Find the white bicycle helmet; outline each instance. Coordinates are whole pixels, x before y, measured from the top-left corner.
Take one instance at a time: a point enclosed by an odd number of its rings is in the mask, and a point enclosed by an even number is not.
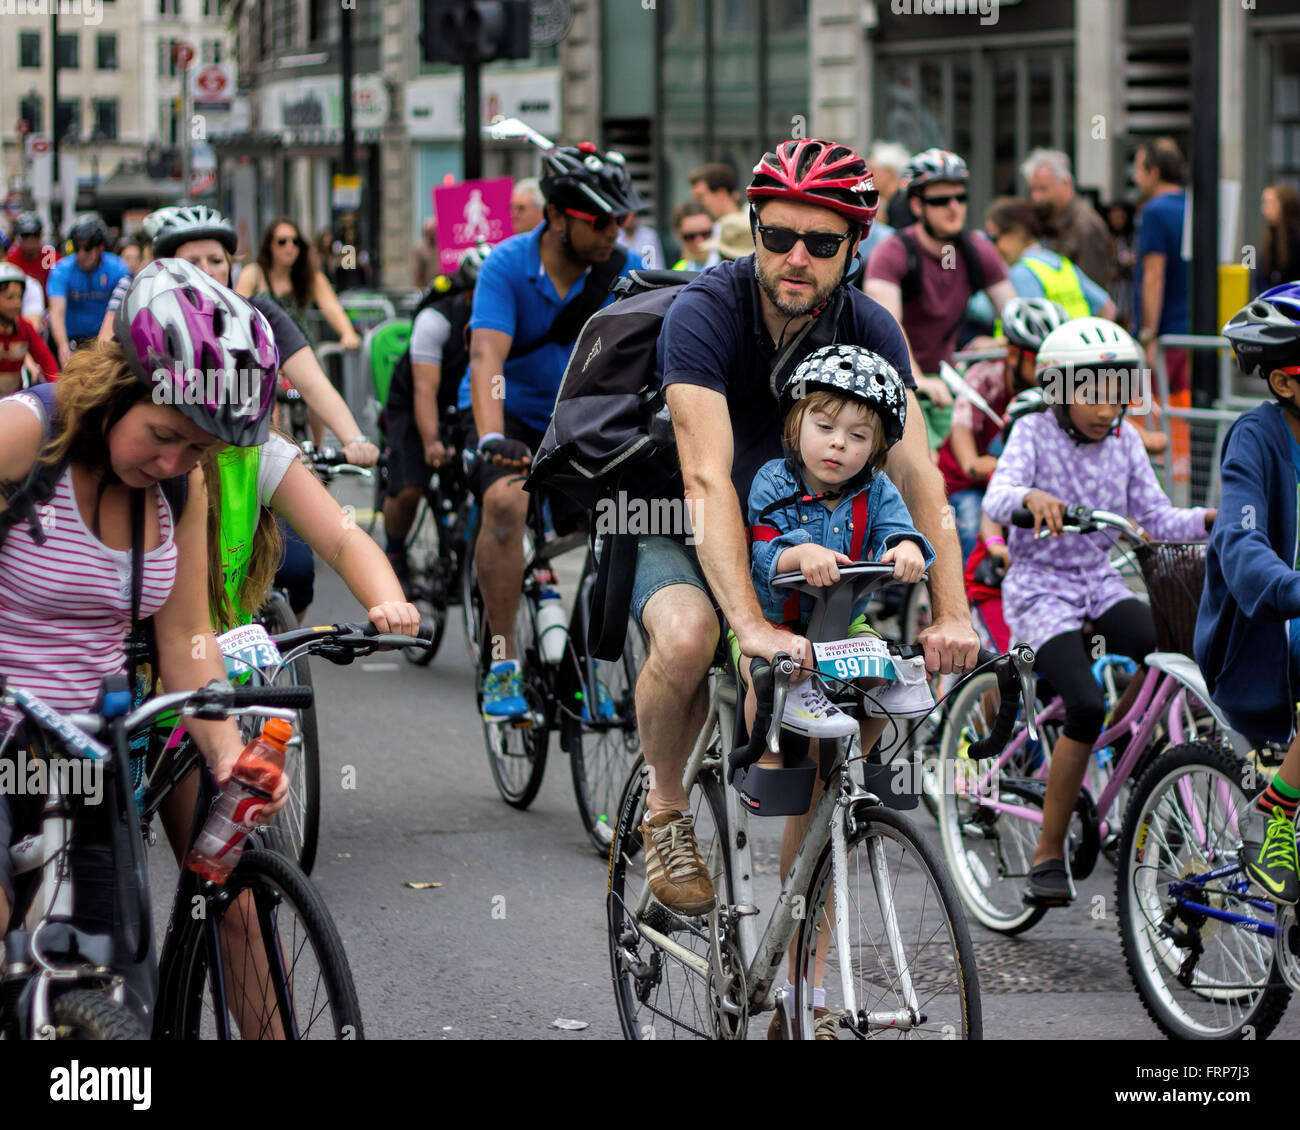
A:
[[[1015,298],[1008,302],[1002,312],[1003,333],[1009,343],[1023,350],[1037,353],[1046,337],[1069,320],[1068,312],[1060,304],[1045,298]]]
[[[1135,367],[1143,364],[1143,353],[1137,342],[1116,323],[1098,317],[1088,316],[1073,319],[1053,330],[1044,338],[1038,350],[1036,372],[1040,374],[1045,371],[1102,367],[1109,368]]]
[[[917,194],[925,185],[935,182],[966,182],[969,178],[968,168],[963,158],[952,152],[935,147],[914,155],[903,173],[908,196]]]
[[[21,282],[25,287],[27,277],[26,273],[22,271],[19,267],[12,263],[0,261],[0,285],[6,284],[12,282]]]
[[[136,377],[153,389],[156,402],[170,404],[210,434],[234,446],[249,447],[264,443],[269,431],[279,359],[269,322],[249,302],[182,259],[156,259],[136,275],[116,314],[115,334]],[[165,394],[156,387],[164,383],[171,390]]]
[[[180,246],[187,242],[206,239],[214,239],[220,242],[228,253],[233,255],[237,246],[237,238],[232,225],[221,213],[204,205],[188,205],[162,209],[152,214],[150,218],[159,217],[153,235],[153,247],[155,256],[160,258],[173,256]]]

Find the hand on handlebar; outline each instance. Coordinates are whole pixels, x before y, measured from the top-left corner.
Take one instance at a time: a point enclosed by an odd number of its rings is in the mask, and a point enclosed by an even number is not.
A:
[[[361,337],[353,330],[344,335],[340,339],[340,344],[344,350],[352,350],[359,349],[362,343]]]
[[[424,447],[423,459],[427,465],[436,469],[441,468],[448,460],[448,452],[441,440],[435,440]]]
[[[1042,490],[1035,489],[1026,493],[1022,505],[1035,516],[1034,533],[1036,537],[1040,529],[1045,525],[1053,536],[1060,536],[1064,531],[1066,502]]]
[[[955,672],[959,674],[972,670],[978,661],[979,647],[979,638],[973,628],[969,617],[946,616],[936,619],[933,624],[919,633],[917,641],[924,647],[927,672],[931,675]]]
[[[800,668],[813,666],[812,644],[805,638],[766,623],[746,633],[737,632],[737,638],[743,657],[762,658],[770,663],[774,655],[784,651]],[[797,684],[807,677],[809,672],[802,670],[796,670],[790,684]],[[747,664],[742,664],[742,673],[747,674]]]
[[[366,441],[366,443],[348,443],[342,449],[342,454],[346,462],[360,467],[372,467],[377,464],[379,456],[379,448],[375,445]]]
[[[381,633],[406,635],[413,637],[418,636],[420,625],[420,613],[412,603],[394,601],[378,604],[368,610],[368,618]]]
[[[921,549],[913,540],[903,540],[886,551],[880,558],[880,564],[892,563],[894,567],[894,576],[896,580],[908,583],[918,582],[924,574],[925,568],[924,559]]]
[[[508,470],[523,471],[531,464],[532,452],[528,445],[522,441],[502,438],[492,438],[478,448],[480,455],[495,467]]]
[[[807,582],[819,586],[828,586],[840,580],[839,566],[853,564],[852,559],[846,555],[813,543],[804,543],[783,551],[778,561],[778,572],[801,572]]]

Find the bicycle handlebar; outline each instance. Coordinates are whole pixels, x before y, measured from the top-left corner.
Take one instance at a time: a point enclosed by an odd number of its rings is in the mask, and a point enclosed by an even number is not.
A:
[[[422,620],[416,637],[390,633],[381,633],[372,622],[346,622],[323,626],[294,629],[269,637],[283,653],[307,644],[310,651],[323,651],[330,648],[342,649],[342,656],[326,656],[336,663],[348,663],[359,654],[367,654],[380,648],[431,647],[435,628],[431,621]]]
[[[1142,533],[1127,517],[1102,510],[1094,510],[1079,504],[1069,504],[1065,509],[1063,532],[1083,534],[1098,532],[1101,528],[1111,528],[1134,541],[1147,540]],[[1036,518],[1028,508],[1020,507],[1012,511],[1011,524],[1017,528],[1034,530]],[[1044,527],[1035,536],[1039,538],[1049,536],[1051,532]]]
[[[733,750],[729,760],[729,779],[733,778],[737,772],[757,762],[765,749],[778,750],[780,722],[790,678],[797,666],[788,654],[781,652],[774,655],[771,663],[758,657],[753,660],[750,670],[750,684],[756,697],[757,709],[748,742],[742,747]]]
[[[1034,692],[1032,674],[1035,657],[1033,650],[1024,644],[1013,645],[1009,653],[1001,656],[981,649],[978,663],[980,667],[991,664],[996,671],[1001,699],[998,713],[988,735],[972,744],[966,753],[970,761],[976,762],[998,757],[1010,739],[1022,700],[1025,707],[1026,723],[1031,738],[1037,741],[1037,730],[1033,715]]]

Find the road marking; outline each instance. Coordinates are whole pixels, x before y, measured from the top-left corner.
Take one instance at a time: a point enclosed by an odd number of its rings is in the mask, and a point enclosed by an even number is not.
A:
[[[363,663],[360,668],[364,671],[382,671],[395,670],[399,669],[399,664],[391,662],[374,662],[372,663]]]

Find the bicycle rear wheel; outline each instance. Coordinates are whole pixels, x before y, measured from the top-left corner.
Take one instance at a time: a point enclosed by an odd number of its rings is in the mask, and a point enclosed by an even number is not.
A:
[[[342,942],[321,896],[297,868],[274,852],[252,847],[246,851],[219,897],[207,903],[208,919],[192,919],[184,895],[198,893],[198,882],[183,883],[177,902],[186,912],[174,915],[160,969],[160,985],[154,1037],[165,1039],[215,1039],[225,1030],[231,1039],[363,1039],[360,1009]]]
[[[833,1015],[844,1010],[842,966],[848,960],[858,1016],[865,1014],[868,1037],[903,1039],[982,1039],[982,1012],[973,947],[957,895],[941,861],[904,815],[881,806],[857,808],[858,826],[847,836],[846,907],[834,906],[831,843],[827,843],[811,884],[797,942],[794,1015],[802,1039],[814,1039],[815,958],[820,940],[826,956],[823,982],[827,1007]],[[835,913],[847,917],[849,955],[840,953],[835,942]],[[848,1030],[838,1029],[839,1038],[852,1038]]]
[[[263,832],[263,843],[297,864],[304,874],[310,874],[317,851],[321,802],[319,741],[315,703],[311,707],[298,711],[293,735],[287,746],[285,770],[289,777],[290,791],[286,805]],[[278,634],[297,627],[297,619],[283,595],[275,591],[260,617],[269,634]],[[302,655],[283,671],[275,681],[280,685],[312,686],[308,655]],[[258,728],[255,718],[245,737],[249,739]]]
[[[438,650],[445,630],[447,618],[447,601],[442,579],[441,534],[438,514],[430,504],[430,499],[437,497],[427,491],[420,498],[413,523],[405,542],[414,590],[410,595],[422,618],[433,625],[432,644],[429,648],[415,647],[401,649],[404,657],[411,664],[422,667],[430,664]]]
[[[641,831],[649,788],[649,772],[642,758],[638,758],[626,783],[611,844],[607,903],[612,981],[621,1026],[625,1039],[715,1039],[709,979],[685,960],[651,941],[641,931],[642,925],[656,931],[707,964],[710,940],[699,919],[680,918],[653,898],[647,888],[644,848]],[[732,877],[726,847],[726,822],[723,786],[715,769],[706,769],[697,776],[688,792],[700,854],[709,870],[720,901],[732,902]]]
[[[546,764],[550,732],[550,718],[546,690],[547,675],[539,652],[532,599],[525,592],[520,596],[515,629],[516,653],[520,664],[523,695],[528,705],[528,714],[521,720],[496,722],[483,721],[484,740],[493,779],[503,800],[512,807],[524,809],[534,800],[541,786]],[[482,659],[479,674],[478,708],[482,716],[481,680],[495,650],[485,615],[480,622],[479,653]]]
[[[594,661],[595,687],[576,691],[584,697],[567,704],[564,716],[565,745],[569,752],[576,800],[583,826],[600,856],[608,855],[621,794],[630,767],[641,748],[637,733],[634,693],[637,676],[645,656],[645,640],[638,625],[630,619],[622,656],[616,661]],[[581,722],[571,715],[580,714]]]
[[[1120,838],[1116,894],[1123,957],[1144,1007],[1164,1035],[1180,1039],[1264,1038],[1276,1027],[1292,995],[1275,965],[1273,942],[1257,933],[1257,924],[1276,922],[1276,906],[1251,892],[1240,870],[1201,884],[1195,877],[1234,862],[1239,851],[1241,823],[1251,804],[1242,786],[1247,766],[1222,746],[1190,741],[1170,749],[1156,759],[1134,789]],[[1247,918],[1242,927],[1196,912],[1196,904]],[[1189,891],[1171,895],[1170,885],[1192,880]]]

